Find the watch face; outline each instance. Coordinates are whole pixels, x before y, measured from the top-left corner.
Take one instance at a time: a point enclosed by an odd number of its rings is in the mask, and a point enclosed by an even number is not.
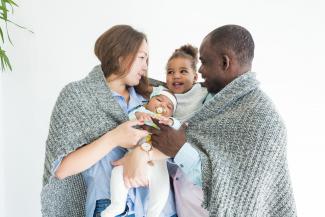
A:
[[[145,151],[150,151],[152,147],[151,144],[147,143],[143,143],[142,145],[141,143],[141,148]]]

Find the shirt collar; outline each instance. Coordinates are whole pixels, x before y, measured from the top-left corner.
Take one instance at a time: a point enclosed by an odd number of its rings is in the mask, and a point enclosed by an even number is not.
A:
[[[129,86],[131,87],[128,87],[128,90],[130,98],[128,103],[127,106],[127,112],[131,112],[129,111],[133,110],[139,106],[140,106],[147,102],[147,101],[144,97],[139,94],[137,94],[134,87],[133,86]],[[114,91],[112,91],[112,93],[113,97],[117,97],[121,98],[125,103],[125,98],[121,95],[118,93]]]

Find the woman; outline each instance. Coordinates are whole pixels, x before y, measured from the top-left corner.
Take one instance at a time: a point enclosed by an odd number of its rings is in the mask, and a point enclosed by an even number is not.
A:
[[[87,77],[79,81],[70,83],[62,90],[52,113],[49,134],[47,142],[42,194],[42,210],[43,216],[100,216],[100,212],[110,204],[110,194],[109,185],[104,185],[103,182],[109,182],[112,167],[111,162],[122,157],[125,153],[127,148],[135,146],[140,139],[147,135],[146,131],[133,128],[134,126],[143,125],[142,121],[128,121],[127,113],[142,104],[148,94],[147,76],[148,48],[146,36],[127,25],[119,25],[113,27],[101,35],[98,39],[95,46],[95,53],[102,64],[92,70]],[[144,210],[147,193],[146,189],[136,189],[130,193],[124,216],[145,216]],[[137,161],[146,161],[148,156],[146,152],[137,147],[134,151],[138,154],[128,158],[128,162]],[[171,194],[164,210],[163,216],[169,217],[175,214],[175,208]],[[131,180],[128,184],[134,186],[142,186],[147,185],[147,177],[143,175],[135,181]]]

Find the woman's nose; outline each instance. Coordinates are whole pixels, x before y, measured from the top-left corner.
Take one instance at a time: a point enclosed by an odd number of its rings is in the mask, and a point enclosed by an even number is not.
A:
[[[142,69],[143,67],[143,70],[147,71],[148,69],[148,64],[146,63],[144,63]]]

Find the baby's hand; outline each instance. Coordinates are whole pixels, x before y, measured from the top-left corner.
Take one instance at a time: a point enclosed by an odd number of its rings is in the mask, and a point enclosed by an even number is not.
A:
[[[142,121],[152,121],[151,116],[149,114],[142,112],[136,112],[135,115],[137,119],[137,120]]]
[[[164,125],[172,126],[173,124],[173,120],[171,118],[159,115],[156,115],[154,118],[159,120],[159,123],[166,124]]]

